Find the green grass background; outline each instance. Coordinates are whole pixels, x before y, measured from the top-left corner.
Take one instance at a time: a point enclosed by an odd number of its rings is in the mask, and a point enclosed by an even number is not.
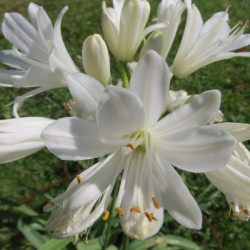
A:
[[[78,163],[61,161],[44,149],[30,157],[0,166],[0,224],[0,249],[7,249],[100,249],[102,243],[107,222],[101,220],[95,223],[90,231],[88,245],[83,244],[85,237],[81,238],[76,245],[68,240],[60,241],[52,240],[51,233],[47,233],[42,229],[48,220],[48,214],[42,213],[42,208],[48,199],[64,191],[75,174],[90,166],[93,162],[87,161]],[[183,178],[202,209],[204,216],[203,226],[200,231],[190,230],[184,228],[172,219],[166,212],[164,225],[157,236],[149,240],[143,241],[134,241],[123,235],[118,216],[112,217],[112,236],[109,249],[230,249],[234,250],[250,249],[249,231],[250,227],[249,222],[242,222],[237,219],[231,219],[226,215],[229,208],[222,194],[214,188],[203,175],[190,174],[181,172]],[[246,58],[236,58],[229,60],[215,63],[205,67],[184,79],[172,78],[171,89],[175,90],[184,89],[191,94],[199,93],[209,89],[219,89],[222,93],[222,100],[221,109],[225,116],[225,121],[244,122],[249,122],[250,72],[250,60]],[[54,23],[59,12],[66,4],[70,7],[64,17],[62,24],[62,33],[67,48],[74,61],[81,67],[77,57],[81,54],[82,42],[89,34],[100,33],[101,1],[93,0],[47,1],[33,1],[38,4],[43,5]],[[56,118],[68,116],[63,104],[71,97],[66,89],[59,89],[46,92],[26,101],[20,112],[20,116],[40,116]],[[194,1],[206,21],[213,13],[225,9],[228,3],[232,4],[229,13],[232,27],[239,20],[244,21],[249,18],[250,0],[215,1],[199,0]],[[11,101],[18,95],[25,93],[25,89],[0,88],[0,99],[1,110],[0,119],[7,119],[12,118],[11,107],[2,106]],[[10,1],[6,0],[0,0],[0,17],[5,12],[15,11],[27,16],[27,8],[29,1],[23,0]],[[173,47],[167,61],[172,61],[177,50],[185,22],[184,15]],[[115,61],[112,57],[112,73],[115,80],[119,77],[120,72]],[[0,30],[0,49],[7,49],[12,47],[4,38]],[[156,16],[156,8],[159,1],[150,1],[152,9],[151,19]],[[244,51],[250,51],[248,46]],[[110,6],[111,1],[107,1]],[[246,32],[249,33],[249,27]]]

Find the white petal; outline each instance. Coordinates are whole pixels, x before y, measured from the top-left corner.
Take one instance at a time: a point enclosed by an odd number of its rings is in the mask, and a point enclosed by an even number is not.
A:
[[[97,107],[104,89],[103,85],[94,78],[85,74],[81,73],[76,73],[67,77],[68,85],[69,88],[72,95],[74,99],[75,103],[74,109],[79,117],[87,119],[94,120],[96,119],[96,113]]]
[[[248,124],[241,123],[237,123],[223,122],[225,123],[220,123],[213,125],[224,129],[230,132],[239,142],[243,142],[249,140],[250,140],[250,125]]]
[[[0,163],[5,163],[17,160],[23,158],[32,154],[40,150],[44,147],[44,143],[42,141],[40,136],[43,129],[55,120],[37,117],[26,117],[28,118],[10,119],[0,121]]]
[[[89,159],[101,156],[111,152],[114,148],[111,146],[104,144],[100,141],[100,137],[98,127],[96,124],[88,121],[77,118],[62,118],[52,124],[45,129],[42,134],[42,137],[47,148],[54,154],[61,159],[66,160],[76,160]]]
[[[159,157],[155,163],[156,165],[154,171],[155,183],[157,183],[160,192],[163,205],[168,211],[179,223],[188,228],[195,229],[200,229],[202,222],[202,215],[198,205],[190,193],[188,189],[179,175],[169,163],[164,159]]]
[[[229,160],[235,148],[236,144],[236,140],[231,134],[224,130],[218,128],[214,126],[205,126],[203,127],[193,127],[175,132],[158,138],[156,145],[155,151],[160,158],[164,159],[173,165],[177,167],[188,171],[195,172],[207,172],[212,171],[224,166]]]
[[[125,135],[134,132],[143,126],[144,119],[144,115],[142,103],[137,95],[131,91],[117,86],[108,86],[104,92],[101,98],[97,113],[97,120],[102,129],[112,132],[114,134],[118,134]]]
[[[194,97],[192,101],[175,110],[157,123],[155,130],[158,135],[168,133],[171,131],[177,131],[186,128],[197,126],[204,125],[213,119],[216,115],[219,109],[221,95],[219,91],[215,90],[210,90],[204,92],[196,97]]]
[[[144,105],[146,126],[151,126],[155,124],[161,115],[166,109],[168,92],[170,79],[172,75],[166,63],[160,55],[153,51],[148,51],[139,62],[131,78],[130,85],[131,89],[140,97]]]
[[[63,208],[70,213],[76,209],[99,197],[109,186],[114,186],[117,177],[123,168],[123,163],[124,157],[118,153],[117,154],[113,154],[108,157],[101,162],[99,162],[80,174],[78,178],[81,178],[82,184],[75,178],[70,185],[67,190],[65,194],[65,198],[63,202]]]

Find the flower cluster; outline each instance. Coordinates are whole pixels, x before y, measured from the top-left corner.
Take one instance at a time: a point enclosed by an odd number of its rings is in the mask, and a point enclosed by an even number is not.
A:
[[[242,143],[250,138],[250,124],[223,123],[223,115],[220,110],[221,94],[219,90],[208,90],[202,93],[190,96],[185,90],[173,91],[169,90],[172,76],[184,78],[200,68],[213,62],[237,56],[250,57],[250,52],[234,52],[238,49],[250,45],[250,35],[243,34],[247,26],[238,24],[231,29],[229,25],[228,9],[215,14],[204,23],[197,7],[188,0],[162,0],[158,6],[156,23],[146,27],[150,13],[150,6],[147,0],[113,0],[113,7],[107,7],[103,0],[101,23],[104,39],[98,34],[91,35],[83,42],[82,53],[82,62],[84,73],[79,70],[70,57],[63,43],[60,27],[62,18],[68,7],[62,10],[53,26],[43,7],[30,3],[28,8],[30,22],[18,13],[5,13],[2,25],[3,36],[13,44],[13,49],[0,51],[0,62],[10,68],[0,70],[0,85],[5,87],[22,88],[36,88],[12,101],[14,118],[0,121],[0,162],[5,163],[26,157],[45,147],[60,159],[77,161],[102,157],[100,161],[75,177],[65,192],[50,200],[44,208],[45,212],[51,212],[51,218],[47,228],[54,231],[55,237],[62,238],[76,236],[90,227],[100,217],[107,221],[109,215],[108,204],[115,185],[119,185],[119,189],[113,209],[119,214],[122,227],[126,234],[137,239],[144,239],[158,233],[164,221],[164,208],[179,224],[192,229],[200,229],[202,224],[201,210],[175,168],[195,173],[205,173],[208,179],[220,190],[224,193],[233,211],[240,219],[247,220],[250,215],[250,196],[247,190],[250,184],[250,153]],[[61,87],[67,88],[72,96],[70,116],[56,120],[39,117],[19,117],[18,110],[26,99],[47,90]],[[187,10],[186,26],[173,65],[169,67],[166,61],[180,23],[182,15]],[[122,80],[116,84],[111,75],[109,50],[121,65]]]

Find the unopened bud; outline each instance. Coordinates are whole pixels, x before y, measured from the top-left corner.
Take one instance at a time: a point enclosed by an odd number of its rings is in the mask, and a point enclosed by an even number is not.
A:
[[[84,68],[87,74],[95,78],[99,81],[104,85],[106,86],[109,82],[110,78],[110,60],[107,47],[106,44],[100,35],[96,34],[95,34],[86,38],[83,44],[82,53],[82,59]]]

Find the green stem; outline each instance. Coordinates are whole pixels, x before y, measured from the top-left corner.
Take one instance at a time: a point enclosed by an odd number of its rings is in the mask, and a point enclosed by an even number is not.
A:
[[[105,237],[104,244],[102,248],[102,250],[104,250],[108,247],[109,239],[110,239],[111,225],[112,218],[115,207],[116,199],[118,192],[120,184],[118,179],[117,179],[114,189],[113,194],[110,210],[109,219],[108,219],[109,221],[108,222],[107,229],[103,231],[107,231],[105,233]]]
[[[121,66],[122,79],[124,88],[128,89],[129,87],[129,83],[126,71],[126,64],[121,62],[120,64]]]
[[[128,250],[129,244],[129,238],[125,233],[123,237],[122,250]]]

